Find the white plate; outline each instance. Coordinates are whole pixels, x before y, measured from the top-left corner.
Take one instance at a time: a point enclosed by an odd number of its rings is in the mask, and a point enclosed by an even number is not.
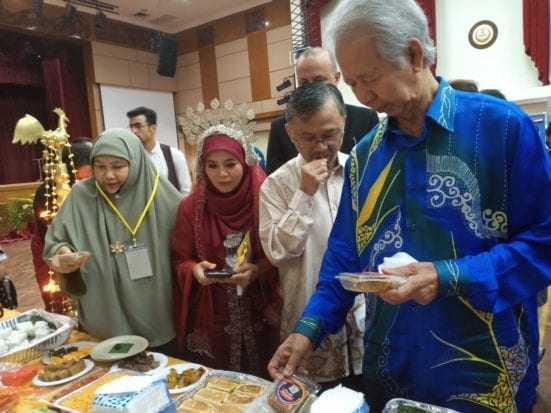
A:
[[[205,372],[198,381],[190,385],[181,388],[169,389],[170,394],[179,394],[185,391],[187,391],[195,387],[200,385],[204,382],[207,375],[208,369],[204,366],[199,364],[191,363],[179,363],[181,364],[176,364],[165,367],[161,376],[161,377],[166,379],[171,369],[175,369],[180,375],[184,371],[193,368],[204,368]]]
[[[77,251],[72,253],[59,255],[55,255],[51,257],[46,259],[49,264],[55,266],[78,265],[83,265],[87,261],[91,254],[90,252],[86,251]]]
[[[117,361],[137,354],[145,350],[148,346],[148,341],[144,337],[133,335],[128,335],[124,336],[118,336],[102,341],[95,346],[91,353],[91,358],[97,361]],[[117,351],[115,347],[118,345],[125,345],[124,351]]]
[[[151,375],[157,374],[157,373],[162,371],[166,367],[168,363],[168,357],[162,353],[152,352],[146,352],[147,355],[153,355],[154,360],[158,362],[159,366],[154,369],[148,371],[142,372],[135,370],[127,368],[123,368],[119,367],[120,362],[115,364],[111,367],[110,372],[122,370],[129,370],[140,374]]]
[[[84,360],[85,368],[74,375],[68,377],[60,380],[54,381],[42,381],[37,374],[34,378],[32,383],[36,386],[53,386],[63,384],[71,381],[88,373],[94,366],[94,361],[87,359]]]
[[[95,346],[97,343],[95,342],[83,341],[81,342],[77,342],[65,344],[61,346],[60,346],[53,350],[54,351],[71,347],[77,347],[79,350]],[[51,364],[50,356],[48,352],[42,359],[43,364],[47,364],[45,365]],[[84,355],[79,358],[84,358],[88,356],[89,354],[88,355]]]

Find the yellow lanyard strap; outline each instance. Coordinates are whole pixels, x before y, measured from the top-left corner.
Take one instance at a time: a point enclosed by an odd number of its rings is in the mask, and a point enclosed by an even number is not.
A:
[[[95,184],[98,191],[113,210],[117,216],[123,224],[128,230],[131,234],[133,239],[133,243],[136,244],[136,240],[135,236],[155,196],[158,186],[160,179],[160,173],[158,169],[157,172],[152,192],[134,228],[131,228],[127,221],[118,209],[103,190],[96,179]]]

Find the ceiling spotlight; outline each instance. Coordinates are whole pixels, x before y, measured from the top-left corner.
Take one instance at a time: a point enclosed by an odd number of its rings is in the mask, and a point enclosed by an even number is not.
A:
[[[74,17],[76,13],[77,9],[76,8],[71,2],[67,2],[65,8],[65,14],[64,19],[66,23],[70,22]]]
[[[283,81],[278,85],[276,86],[276,90],[279,91],[281,91],[291,86],[292,85],[291,81],[289,77],[285,77]]]
[[[40,16],[42,15],[43,3],[44,3],[43,0],[33,0],[33,10],[36,15]]]
[[[95,27],[98,28],[102,28],[106,22],[107,21],[107,17],[102,11],[98,10],[95,17]]]

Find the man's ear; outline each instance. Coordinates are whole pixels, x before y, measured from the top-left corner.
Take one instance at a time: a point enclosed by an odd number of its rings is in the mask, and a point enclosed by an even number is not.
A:
[[[406,61],[415,71],[424,70],[424,54],[423,47],[420,41],[416,38],[412,38],[407,41]]]
[[[335,84],[336,86],[339,82],[341,78],[341,76],[342,76],[340,71],[336,71],[334,75],[335,79]]]
[[[286,123],[284,124],[285,130],[287,134],[291,139],[292,142],[293,140],[291,130],[291,129],[288,123]]]

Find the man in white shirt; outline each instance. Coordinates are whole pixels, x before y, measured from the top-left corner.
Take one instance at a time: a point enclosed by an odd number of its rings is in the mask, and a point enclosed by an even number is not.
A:
[[[129,119],[129,126],[133,133],[137,135],[141,141],[152,162],[159,170],[161,175],[168,179],[182,194],[185,197],[190,193],[192,185],[188,167],[184,155],[180,150],[158,142],[156,138],[157,120],[157,115],[155,111],[146,107],[139,107],[127,112],[127,116]]]
[[[287,104],[285,129],[299,153],[296,157],[288,161],[266,178],[261,187],[259,229],[262,245],[267,257],[279,270],[283,303],[281,322],[281,337],[287,337],[292,331],[302,312],[307,301],[315,290],[322,259],[332,225],[337,213],[344,177],[344,165],[348,155],[339,151],[342,144],[346,118],[346,108],[340,93],[333,84],[314,82],[298,87]],[[317,381],[329,387],[341,382],[349,387],[361,388],[361,376],[353,376],[361,373],[361,363],[363,352],[362,334],[352,317],[347,324],[348,334],[345,328],[323,341],[310,359],[307,369]]]

